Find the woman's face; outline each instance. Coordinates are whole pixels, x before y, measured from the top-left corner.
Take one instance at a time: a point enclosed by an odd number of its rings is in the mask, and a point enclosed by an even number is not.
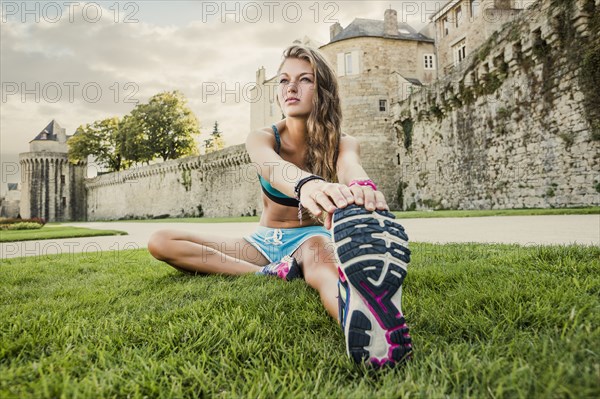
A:
[[[278,77],[278,98],[281,108],[286,116],[293,117],[308,117],[312,109],[312,104],[315,87],[315,77],[310,63],[304,60],[295,58],[289,58],[284,61]]]

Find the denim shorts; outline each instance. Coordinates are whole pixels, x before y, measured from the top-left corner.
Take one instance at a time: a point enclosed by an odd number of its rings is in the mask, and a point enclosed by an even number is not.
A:
[[[277,261],[287,255],[291,255],[308,239],[314,236],[320,235],[331,239],[331,232],[323,226],[309,226],[294,228],[285,228],[281,229],[262,226],[258,226],[258,229],[250,235],[243,238],[251,244],[271,262]]]

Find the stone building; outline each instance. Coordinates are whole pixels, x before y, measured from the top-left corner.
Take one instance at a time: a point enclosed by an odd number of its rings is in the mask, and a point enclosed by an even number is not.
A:
[[[21,180],[21,190],[20,213],[23,218],[39,217],[49,222],[58,221],[87,220],[86,202],[86,192],[84,180],[86,174],[87,162],[79,162],[75,164],[69,162],[67,155],[68,151],[67,140],[72,136],[67,136],[64,129],[53,119],[34,139],[29,142],[30,152],[20,154]]]
[[[522,1],[512,0],[449,0],[439,11],[430,18],[434,25],[435,38],[439,77],[445,76],[466,59],[469,54],[479,47],[493,34],[499,30],[504,23],[511,21],[522,11]]]
[[[4,197],[0,198],[0,217],[14,218],[19,215],[20,207],[20,190],[17,183],[7,183],[8,187],[8,191]]]
[[[403,100],[423,85],[430,84],[436,77],[433,39],[422,34],[406,23],[399,23],[396,10],[387,9],[382,20],[356,18],[344,29],[338,22],[330,28],[330,41],[318,48],[337,71],[343,116],[342,131],[357,138],[361,143],[362,164],[368,174],[374,178],[390,205],[394,208],[397,189],[395,169],[399,163],[395,132],[390,117],[390,104]],[[265,80],[265,71],[263,67],[257,71],[257,91],[273,93],[271,98],[266,97],[252,105],[251,129],[267,126],[281,118],[281,111],[275,102],[276,76]]]

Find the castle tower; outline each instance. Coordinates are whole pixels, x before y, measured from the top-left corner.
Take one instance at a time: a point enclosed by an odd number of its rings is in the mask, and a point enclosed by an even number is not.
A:
[[[81,161],[76,164],[69,162],[67,155],[68,151],[67,142],[69,137],[56,121],[52,120],[30,143],[30,152],[20,154],[21,178],[21,190],[20,213],[22,218],[40,217],[49,222],[83,220],[87,220],[86,197],[84,182],[88,162]]]
[[[361,145],[361,162],[367,173],[376,183],[392,209],[401,209],[399,189],[401,165],[399,136],[392,117],[391,105],[405,99],[413,92],[433,82],[436,76],[434,57],[435,49],[433,39],[418,32],[410,25],[398,20],[398,12],[391,8],[384,11],[382,20],[357,18],[344,28],[336,23],[330,29],[330,41],[319,48],[337,72],[343,117],[342,131],[358,139]]]

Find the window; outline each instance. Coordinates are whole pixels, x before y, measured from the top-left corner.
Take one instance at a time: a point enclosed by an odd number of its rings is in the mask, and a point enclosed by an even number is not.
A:
[[[442,36],[446,36],[449,34],[449,30],[448,19],[449,18],[445,17],[442,20]]]
[[[66,207],[66,197],[62,197],[61,200],[61,207],[64,208]]]
[[[352,69],[352,54],[350,53],[345,53],[345,68],[346,74],[350,75],[353,74]]]
[[[472,18],[478,15],[479,11],[479,1],[477,0],[470,0],[470,8],[471,18]]]
[[[59,180],[61,180],[61,184],[65,184],[65,175],[61,175],[61,179]]]
[[[385,112],[387,108],[387,100],[379,100],[379,109],[381,112]]]
[[[424,69],[427,70],[431,70],[435,69],[434,62],[434,54],[425,54],[424,57]]]
[[[454,60],[454,64],[456,65],[466,58],[466,43],[464,39],[462,40],[452,47],[453,48]]]
[[[337,68],[338,76],[353,75],[359,74],[359,50],[347,52],[337,54]]]
[[[459,26],[460,20],[462,16],[462,7],[460,6],[456,8],[455,13],[455,26],[457,27]]]

